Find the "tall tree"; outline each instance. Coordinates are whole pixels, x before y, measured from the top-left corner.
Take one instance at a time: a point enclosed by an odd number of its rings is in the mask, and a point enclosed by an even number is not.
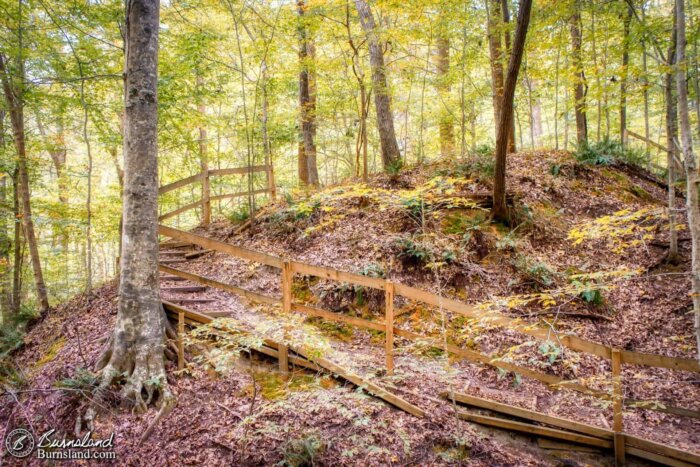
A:
[[[123,241],[120,271],[118,314],[113,333],[97,365],[97,369],[102,371],[101,391],[118,378],[127,377],[122,393],[125,399],[133,402],[137,410],[144,410],[151,401],[159,400],[162,410],[169,409],[174,401],[166,380],[164,356],[167,320],[159,299],[157,212],[158,181],[157,172],[157,108],[159,0],[128,0],[126,7],[126,26],[124,153]]]
[[[685,0],[676,0],[675,6],[677,22],[676,63],[676,83],[678,91],[678,107],[681,137],[681,144],[684,158],[687,190],[686,197],[686,206],[689,229],[691,234],[692,244],[691,276],[692,298],[695,317],[694,321],[697,343],[697,357],[700,362],[700,206],[698,189],[700,182],[696,159],[693,152],[691,127],[689,115],[686,50],[686,35]]]
[[[438,26],[437,43],[437,61],[436,65],[437,79],[437,88],[440,99],[440,105],[439,130],[441,157],[453,157],[455,150],[454,119],[448,101],[451,88],[449,71],[450,65],[450,48],[449,25],[448,20],[441,20]],[[442,13],[443,17],[447,17],[448,12],[443,9]]]
[[[1,174],[0,177],[0,323],[4,323],[12,310],[10,280],[10,254],[11,244],[8,232],[8,219],[12,218],[8,215],[11,211],[8,204],[7,195],[7,174]],[[5,136],[5,117],[6,113],[4,109],[0,109],[0,155],[4,156],[6,147]],[[5,172],[8,172],[7,168],[3,168]],[[2,164],[6,164],[5,159]]]
[[[508,221],[509,217],[506,202],[506,157],[508,141],[508,135],[513,115],[512,111],[515,91],[524,49],[529,24],[532,0],[522,0],[519,11],[515,35],[505,83],[499,123],[497,129],[497,136],[495,152],[496,161],[493,198],[493,218],[499,220]]]
[[[393,115],[391,109],[391,102],[384,60],[384,54],[373,15],[366,0],[354,0],[358,11],[360,22],[366,35],[369,46],[370,62],[372,73],[372,78],[377,125],[380,139],[383,167],[385,171],[396,167],[401,159],[395,132]]]
[[[316,133],[316,97],[314,64],[315,56],[315,50],[306,19],[306,13],[307,5],[305,0],[300,0],[296,3],[299,17],[299,25],[298,29],[300,44],[299,59],[300,63],[299,82],[300,127],[299,162],[298,166],[300,182],[306,186],[319,187],[319,180],[317,164],[317,153],[314,140]]]
[[[18,183],[18,193],[21,200],[22,212],[22,223],[25,237],[29,251],[34,275],[34,279],[39,306],[42,311],[48,311],[49,307],[48,295],[44,279],[32,215],[28,170],[27,165],[26,139],[24,123],[24,65],[21,51],[22,47],[21,40],[22,34],[20,26],[18,35],[20,39],[19,56],[17,67],[17,80],[13,82],[7,63],[6,57],[0,53],[0,72],[5,98],[10,115],[14,141],[17,153]]]
[[[675,190],[676,173],[675,161],[677,150],[677,135],[678,131],[677,122],[677,111],[674,90],[674,83],[675,83],[673,66],[675,62],[676,46],[676,18],[674,13],[673,26],[670,45],[667,54],[667,71],[665,74],[665,111],[667,158],[668,186],[669,230],[669,249],[667,260],[674,265],[678,260],[678,237],[676,229],[676,222],[675,207],[676,209]]]
[[[510,35],[506,28],[510,18],[507,0],[486,0],[487,16],[487,34],[488,38],[491,69],[492,85],[492,96],[495,125],[499,124],[503,100],[504,82],[504,57],[508,55],[504,52],[510,50]],[[515,119],[513,114],[510,118],[511,123],[509,129],[508,152],[515,152],[516,148],[515,143]],[[503,46],[505,41],[505,49]]]
[[[583,144],[587,142],[587,126],[586,103],[586,77],[583,69],[582,54],[582,40],[581,27],[580,0],[574,0],[574,10],[570,18],[570,30],[572,50],[572,64],[574,75],[574,86],[575,112],[577,135],[577,141],[579,145]]]
[[[629,57],[630,39],[630,26],[634,11],[631,2],[627,4],[626,13],[623,23],[622,63],[622,67],[620,83],[620,139],[623,145],[626,145],[627,111],[627,96]]]

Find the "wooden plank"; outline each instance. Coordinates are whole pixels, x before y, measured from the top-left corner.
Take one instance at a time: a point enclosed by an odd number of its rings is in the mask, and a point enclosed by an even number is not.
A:
[[[291,261],[293,272],[305,275],[309,275],[341,282],[345,282],[377,289],[384,290],[386,281],[384,279],[368,277],[362,275],[340,271],[330,268],[319,266],[314,266],[294,261]]]
[[[286,314],[290,313],[292,309],[292,296],[293,276],[293,272],[289,261],[284,261],[283,266],[281,272],[281,284],[282,296],[283,312]]]
[[[183,231],[162,225],[158,225],[158,234],[179,240],[186,241],[204,248],[225,253],[241,258],[279,268],[283,267],[281,258],[256,251],[241,247],[225,243],[188,232]]]
[[[665,356],[656,354],[649,354],[631,351],[621,350],[621,363],[664,368],[700,373],[700,363],[696,360]]]
[[[568,442],[557,441],[552,439],[546,438],[538,438],[537,443],[539,447],[544,449],[551,450],[568,451],[581,452],[598,453],[600,452],[600,448],[589,446],[584,446],[575,444]]]
[[[617,349],[612,349],[612,376],[613,398],[613,432],[623,432],[623,413],[622,409],[623,405],[623,400],[621,374],[621,360],[620,351]],[[624,446],[621,450],[624,457]],[[618,453],[618,449],[616,447],[616,454]]]
[[[670,446],[634,436],[625,434],[625,440],[626,446],[640,449],[649,452],[659,454],[663,456],[668,457],[698,465],[700,465],[700,455],[693,453],[677,449]]]
[[[193,245],[189,242],[179,241],[168,240],[168,241],[161,243],[160,242],[159,248],[175,248],[190,247]]]
[[[263,165],[257,165],[250,167],[227,168],[221,169],[213,169],[209,170],[209,175],[212,176],[237,175],[243,174],[247,174],[250,172],[256,172],[267,171],[267,166]]]
[[[691,467],[697,465],[678,460],[665,456],[629,446],[626,446],[625,450],[627,454],[631,455],[656,462],[660,464],[666,465],[674,467]]]
[[[194,259],[204,255],[211,252],[211,250],[203,249],[202,250],[198,250],[191,252],[185,254],[184,257],[187,259]]]
[[[176,216],[190,210],[200,206],[202,204],[202,200],[200,200],[190,203],[167,213],[163,214],[158,217],[158,221],[163,221]]]
[[[279,303],[279,299],[247,290],[239,287],[219,282],[215,280],[196,275],[191,273],[170,267],[161,263],[159,266],[160,271],[184,278],[185,279],[205,285],[241,296],[251,301],[256,302],[270,304],[275,304]]]
[[[249,192],[238,192],[236,193],[224,194],[212,196],[210,198],[211,201],[218,201],[226,199],[236,198],[241,197],[245,197],[249,196]],[[252,195],[263,194],[267,193],[269,191],[266,189],[260,189],[252,191]]]
[[[385,325],[360,318],[344,315],[339,313],[335,313],[321,309],[296,303],[291,303],[291,310],[311,316],[318,317],[332,321],[347,323],[354,326],[381,331],[385,331]]]
[[[217,301],[213,299],[201,298],[183,298],[169,297],[168,300],[173,302],[177,302],[181,304],[199,304],[212,303]]]
[[[184,250],[165,250],[167,251],[160,250],[159,253],[160,256],[164,255],[167,256],[185,256],[188,252]]]
[[[280,371],[284,374],[288,374],[289,361],[288,348],[286,345],[280,344],[278,348],[278,353],[279,367]]]
[[[363,389],[367,392],[417,417],[424,417],[425,413],[422,409],[397,396],[369,381],[344,369],[326,358],[311,358],[306,352],[301,349],[289,347],[293,351],[333,373]]]
[[[207,287],[203,286],[174,286],[172,287],[161,287],[160,291],[164,292],[187,293],[203,292],[207,290]]]
[[[597,447],[606,448],[612,448],[612,442],[594,437],[541,426],[494,417],[479,415],[463,411],[458,411],[458,418],[483,425],[510,430],[533,435],[544,436]]]
[[[700,419],[700,411],[686,408],[669,405],[653,400],[624,399],[624,403],[626,407],[647,410],[652,410],[675,415],[693,418]]]
[[[624,467],[626,464],[626,460],[625,439],[624,434],[620,432],[615,432],[613,437],[615,464],[618,467]]]
[[[158,190],[159,195],[172,191],[178,188],[183,187],[200,180],[203,178],[203,173],[199,173],[160,187]]]
[[[391,281],[386,281],[385,296],[385,343],[386,365],[386,370],[388,375],[393,375],[394,367],[394,341],[393,337],[394,321],[394,285]]]
[[[185,281],[186,279],[184,278],[172,275],[161,275],[159,279],[162,281]]]
[[[549,385],[555,389],[565,388],[575,390],[582,393],[605,399],[609,399],[609,394],[599,391],[593,390],[583,385],[565,380],[556,376],[542,373],[514,364],[494,359],[494,357],[485,355],[471,350],[462,348],[452,344],[447,344],[446,348],[448,352],[471,361],[514,372],[526,377],[542,382]],[[408,339],[432,342],[434,347],[440,349],[445,348],[444,343],[435,341],[435,339],[404,330],[394,327],[394,334]]]
[[[453,399],[458,402],[501,413],[542,423],[611,441],[613,437],[612,431],[583,423],[565,419],[518,407],[510,406],[506,404],[461,393],[452,393],[444,392],[440,395],[449,400]]]
[[[177,258],[173,258],[171,259],[159,259],[159,262],[162,264],[175,264],[187,262],[186,261],[185,259]]]

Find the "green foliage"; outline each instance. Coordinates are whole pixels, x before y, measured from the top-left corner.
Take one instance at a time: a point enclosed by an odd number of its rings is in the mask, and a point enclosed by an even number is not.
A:
[[[495,172],[495,166],[494,149],[490,145],[482,144],[469,154],[467,160],[461,164],[460,171],[471,176],[487,179],[493,179]]]
[[[242,205],[233,211],[228,217],[231,222],[235,224],[241,223],[246,221],[249,217],[250,213],[250,210],[247,203]]]
[[[302,438],[289,440],[284,446],[283,451],[283,460],[277,465],[285,467],[310,467],[315,465],[315,459],[325,451],[325,444],[314,435],[308,435]]]
[[[590,165],[611,165],[617,161],[629,163],[635,165],[642,166],[646,161],[646,156],[644,152],[630,147],[624,147],[620,141],[606,138],[597,142],[586,142],[580,145],[575,155],[579,162]]]
[[[556,272],[551,269],[549,265],[523,254],[517,254],[512,261],[512,264],[519,273],[531,280],[542,286],[550,286],[554,284],[556,276]]]
[[[550,365],[554,363],[560,355],[561,355],[562,351],[561,347],[550,341],[545,341],[538,347],[538,351],[544,356],[548,359]]]
[[[428,246],[415,237],[402,237],[397,240],[397,245],[399,248],[399,257],[406,259],[416,264],[422,265],[431,261],[433,257],[431,250]]]
[[[604,299],[601,291],[594,282],[587,282],[583,283],[576,281],[572,281],[572,284],[582,288],[582,290],[579,295],[582,300],[587,303],[598,306],[604,304]]]
[[[399,158],[399,159],[396,160],[391,162],[386,168],[386,173],[393,179],[397,177],[400,173],[402,169],[404,164],[403,160]]]
[[[99,384],[99,378],[89,370],[82,368],[77,368],[74,375],[57,381],[54,384],[55,387],[68,390],[69,391],[78,391],[87,393],[91,393]]]

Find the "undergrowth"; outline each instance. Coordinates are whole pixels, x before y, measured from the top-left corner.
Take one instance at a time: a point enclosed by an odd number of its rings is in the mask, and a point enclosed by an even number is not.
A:
[[[575,155],[576,158],[579,162],[590,165],[611,165],[619,161],[639,166],[643,166],[646,162],[647,158],[645,152],[640,150],[629,147],[624,147],[620,141],[607,138],[596,142],[585,142],[580,145]]]

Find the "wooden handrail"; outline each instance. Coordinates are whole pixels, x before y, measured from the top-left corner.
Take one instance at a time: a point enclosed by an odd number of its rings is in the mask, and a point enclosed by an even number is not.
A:
[[[393,283],[394,293],[409,299],[440,307],[463,316],[485,321],[499,327],[514,330],[541,339],[553,340],[550,331],[537,325],[525,323],[522,319],[509,317],[501,313],[493,311],[483,311],[471,305],[398,283]],[[232,245],[159,224],[159,233],[168,237],[189,242],[210,249],[230,254],[234,256],[279,268],[283,268],[284,260],[279,257]],[[332,268],[311,265],[296,261],[289,261],[293,273],[313,276],[368,287],[385,291],[387,281],[385,279],[368,277],[363,275],[336,270]],[[700,373],[700,365],[696,360],[630,351],[620,351],[621,363],[663,368]],[[558,342],[572,350],[590,354],[609,360],[612,358],[612,347],[583,339],[576,335],[558,335]],[[395,330],[396,335],[408,332]]]
[[[174,217],[187,211],[202,205],[202,200],[200,200],[190,203],[179,208],[159,216],[158,219],[160,221],[166,220],[170,218]]]
[[[199,173],[160,187],[158,191],[159,195],[172,191],[178,188],[183,187],[197,181],[201,180],[203,177],[203,173]]]
[[[209,176],[219,176],[241,174],[246,174],[250,173],[266,171],[268,170],[268,166],[264,165],[256,165],[258,166],[246,167],[233,168],[213,169],[209,169]]]

